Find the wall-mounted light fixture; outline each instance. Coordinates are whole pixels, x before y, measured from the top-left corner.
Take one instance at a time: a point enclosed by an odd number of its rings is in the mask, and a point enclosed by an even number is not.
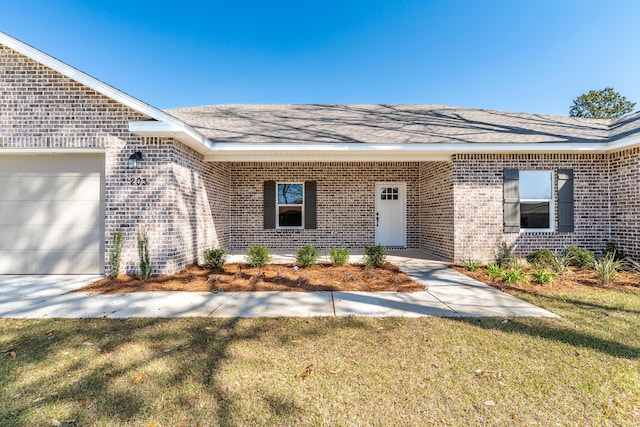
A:
[[[130,155],[128,162],[128,168],[131,169],[138,169],[139,167],[139,163],[142,159],[142,152],[138,151]]]

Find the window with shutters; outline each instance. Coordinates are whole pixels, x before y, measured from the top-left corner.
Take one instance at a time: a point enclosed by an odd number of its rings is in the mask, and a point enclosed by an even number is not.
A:
[[[277,183],[276,190],[276,228],[304,228],[304,183]]]
[[[519,171],[519,190],[520,224],[521,229],[525,230],[540,231],[553,231],[554,227],[554,210],[553,187],[553,172],[549,171]]]

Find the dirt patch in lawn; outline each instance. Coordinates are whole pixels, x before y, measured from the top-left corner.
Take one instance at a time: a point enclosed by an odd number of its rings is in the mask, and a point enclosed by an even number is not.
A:
[[[111,294],[145,291],[214,291],[233,292],[256,291],[365,291],[370,292],[379,291],[412,292],[425,290],[424,286],[414,281],[392,264],[387,263],[378,268],[371,268],[361,265],[348,264],[338,267],[327,264],[320,264],[305,268],[294,269],[294,264],[271,264],[261,268],[252,268],[243,264],[226,264],[223,271],[216,272],[200,266],[190,266],[178,274],[153,276],[143,282],[135,276],[121,275],[116,279],[105,278],[83,287],[78,291]]]
[[[640,274],[626,271],[620,272],[618,279],[611,283],[606,285],[602,285],[597,278],[594,272],[590,270],[583,270],[571,267],[569,274],[562,278],[556,277],[552,283],[538,284],[530,277],[527,283],[506,283],[498,278],[494,279],[487,275],[484,268],[480,268],[474,271],[468,271],[465,267],[458,265],[449,265],[449,267],[489,285],[504,291],[515,290],[532,293],[542,292],[546,294],[556,292],[560,293],[575,292],[580,292],[588,290],[601,289],[609,289],[636,292],[640,292]]]

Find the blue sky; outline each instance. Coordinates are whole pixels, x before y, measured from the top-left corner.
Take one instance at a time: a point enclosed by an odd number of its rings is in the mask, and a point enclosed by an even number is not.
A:
[[[636,49],[640,4],[637,0],[621,1],[559,0],[511,1],[424,1],[394,0],[252,1],[236,0],[200,2],[180,1],[21,0],[4,3],[0,15],[0,30],[159,108],[232,103],[428,103],[537,113],[567,115],[573,98],[589,90],[611,86],[631,100],[640,102],[640,57]]]

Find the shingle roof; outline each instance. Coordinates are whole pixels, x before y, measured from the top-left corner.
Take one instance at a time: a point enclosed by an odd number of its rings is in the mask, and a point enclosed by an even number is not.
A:
[[[182,120],[215,142],[266,143],[442,143],[485,143],[600,142],[622,138],[640,130],[640,113],[632,114],[615,121],[577,118],[432,105],[215,105],[165,110],[170,114]]]

